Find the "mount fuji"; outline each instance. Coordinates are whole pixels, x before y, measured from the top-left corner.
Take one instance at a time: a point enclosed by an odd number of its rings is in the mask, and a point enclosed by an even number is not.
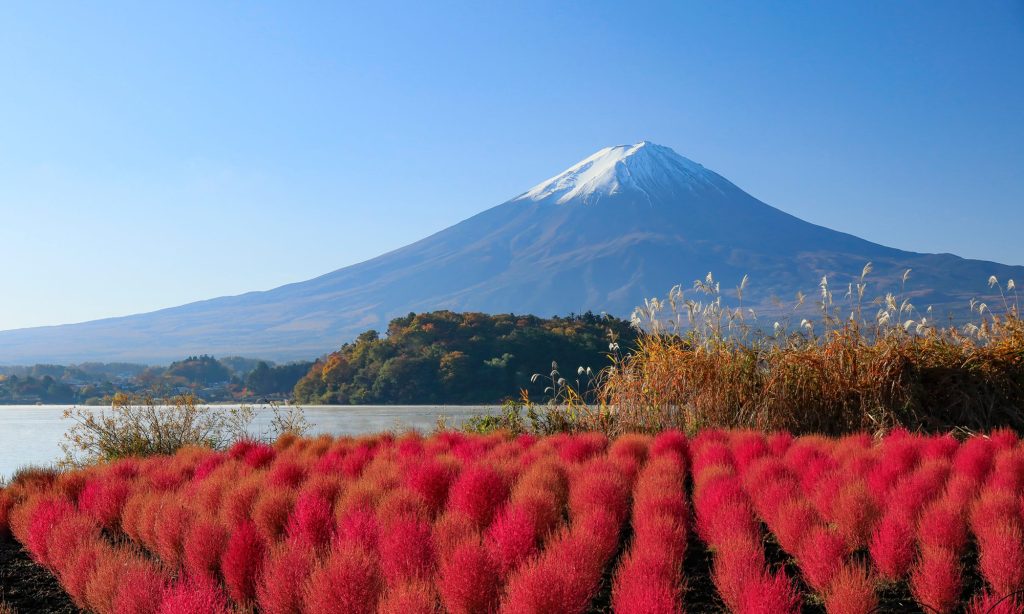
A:
[[[716,173],[664,146],[644,142],[605,148],[516,197],[410,245],[316,278],[264,291],[212,299],[149,313],[67,325],[0,331],[0,364],[63,363],[90,360],[163,363],[191,354],[242,355],[277,359],[310,358],[334,349],[366,329],[384,327],[390,318],[416,311],[442,309],[550,315],[591,310],[626,317],[647,297],[662,296],[673,286],[713,272],[725,288],[736,285],[745,273],[751,277],[744,304],[769,312],[779,303],[790,304],[798,290],[813,295],[823,274],[844,286],[869,261],[874,264],[869,295],[897,289],[904,270],[912,269],[913,298],[918,307],[933,305],[937,315],[966,310],[968,299],[985,292],[988,277],[1024,279],[1024,267],[965,259],[949,254],[924,254],[898,250],[806,222],[759,201]]]

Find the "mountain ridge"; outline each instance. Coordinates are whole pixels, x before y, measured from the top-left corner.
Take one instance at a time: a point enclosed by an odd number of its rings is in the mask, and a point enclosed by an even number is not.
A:
[[[406,246],[311,279],[266,290],[204,300],[152,312],[80,323],[0,332],[0,364],[86,360],[124,360],[162,362],[192,354],[230,354],[282,360],[313,357],[336,348],[368,328],[382,329],[391,318],[412,312],[445,309],[491,313],[532,313],[543,317],[593,311],[626,317],[646,298],[663,295],[673,286],[713,272],[729,288],[749,273],[748,304],[761,312],[771,311],[776,297],[786,303],[799,290],[811,295],[823,274],[843,284],[871,260],[876,268],[871,279],[880,292],[896,289],[905,268],[913,269],[912,295],[917,303],[937,305],[937,314],[966,307],[969,299],[984,292],[988,276],[1024,278],[1024,268],[961,258],[952,255],[905,252],[807,222],[756,199],[721,176],[663,146],[643,142],[603,149],[515,197]]]

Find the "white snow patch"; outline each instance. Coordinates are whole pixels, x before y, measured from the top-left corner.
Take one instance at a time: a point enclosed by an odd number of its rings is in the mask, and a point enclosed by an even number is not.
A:
[[[622,145],[604,148],[556,176],[542,182],[515,199],[536,201],[551,200],[560,205],[575,201],[591,204],[603,197],[631,189],[648,194],[683,188],[690,189],[699,184],[709,184],[713,174],[701,165],[678,154],[670,148],[644,141],[631,145]]]

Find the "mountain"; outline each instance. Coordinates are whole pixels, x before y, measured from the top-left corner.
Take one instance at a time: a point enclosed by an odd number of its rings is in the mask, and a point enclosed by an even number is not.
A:
[[[192,354],[257,356],[281,360],[312,357],[333,349],[368,328],[383,328],[391,317],[435,309],[549,315],[591,310],[627,317],[645,297],[662,296],[672,287],[713,271],[724,287],[735,286],[744,274],[751,276],[745,304],[763,310],[775,309],[775,297],[788,304],[799,289],[813,297],[823,274],[844,286],[870,260],[874,265],[869,293],[898,289],[900,275],[910,267],[914,302],[919,306],[934,305],[938,314],[965,309],[969,299],[985,292],[988,277],[1024,279],[1024,268],[962,258],[949,254],[923,254],[897,250],[806,222],[757,200],[719,175],[661,145],[642,143],[606,148],[510,200],[408,246],[310,280],[269,290],[213,299],[143,314],[67,325],[0,331],[0,364],[91,360],[165,362]]]

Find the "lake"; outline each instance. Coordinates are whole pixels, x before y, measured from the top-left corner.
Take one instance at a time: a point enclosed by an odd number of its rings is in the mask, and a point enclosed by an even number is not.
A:
[[[426,432],[434,428],[439,416],[445,416],[450,426],[457,426],[474,414],[500,412],[500,405],[485,406],[303,406],[307,422],[311,425],[311,434],[357,435],[389,430],[404,430],[413,429]],[[44,405],[0,405],[0,479],[9,478],[17,468],[28,464],[45,465],[50,464],[63,457],[60,444],[71,421],[61,418],[68,406]],[[260,433],[268,432],[272,414],[269,408],[259,408],[250,432]]]

